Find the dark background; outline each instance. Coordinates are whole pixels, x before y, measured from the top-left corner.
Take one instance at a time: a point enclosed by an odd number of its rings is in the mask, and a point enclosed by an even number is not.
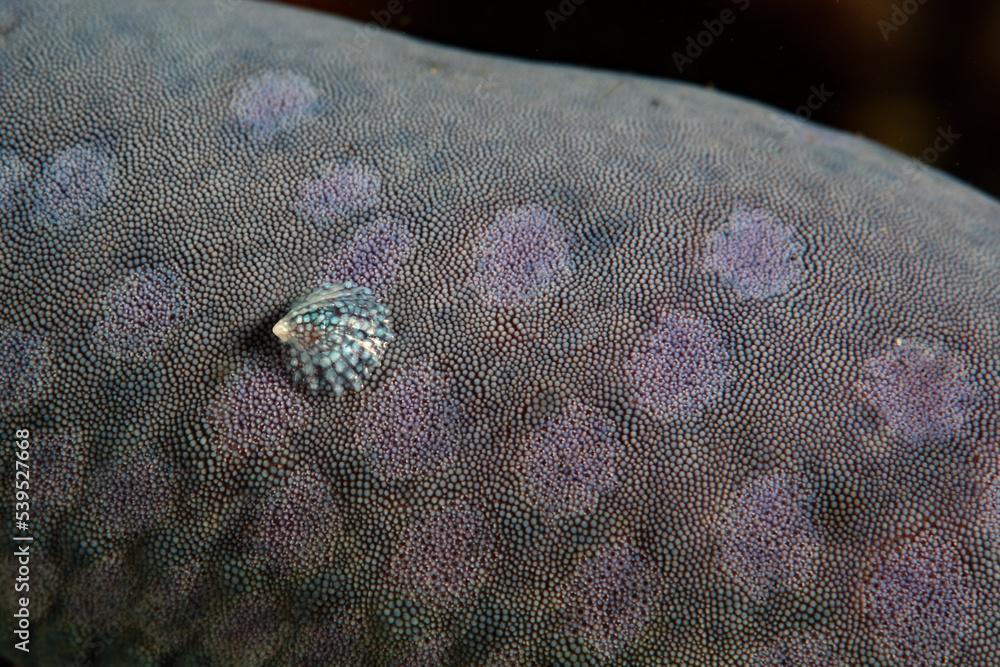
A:
[[[1000,2],[993,0],[721,0],[664,2],[648,7],[616,0],[560,0],[484,3],[451,0],[288,0],[289,4],[304,5],[364,21],[383,20],[389,28],[445,44],[544,61],[571,63],[688,81],[748,97],[791,112],[800,109],[820,87],[833,95],[807,114],[820,123],[863,135],[917,158],[924,154],[933,165],[998,197],[1000,193]],[[702,32],[702,51],[679,69],[674,62]],[[945,151],[926,153],[940,133],[959,135]],[[719,22],[725,10],[731,11],[729,24]]]

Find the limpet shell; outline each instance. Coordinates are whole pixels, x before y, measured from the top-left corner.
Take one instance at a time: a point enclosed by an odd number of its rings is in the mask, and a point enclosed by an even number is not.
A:
[[[395,339],[388,308],[376,300],[370,289],[350,282],[326,283],[292,305],[288,314],[275,324],[272,331],[286,346],[289,354],[289,366],[293,372],[293,380],[314,392],[330,390],[340,397],[348,388],[358,392],[379,367],[389,343]]]

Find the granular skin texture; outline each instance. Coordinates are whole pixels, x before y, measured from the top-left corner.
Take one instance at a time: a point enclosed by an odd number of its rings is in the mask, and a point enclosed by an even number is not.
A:
[[[2,652],[17,665],[429,665],[469,666],[642,665],[990,665],[1000,663],[1000,464],[1000,205],[991,198],[867,141],[825,130],[721,93],[640,77],[476,55],[330,18],[262,3],[0,2],[0,422],[5,470],[14,470],[14,432],[28,429],[32,462],[31,653],[12,648],[15,591],[4,584]],[[325,280],[355,281],[391,312],[393,332],[377,370],[356,392],[308,391],[294,383],[273,325]],[[14,493],[3,491],[0,513],[13,518]]]

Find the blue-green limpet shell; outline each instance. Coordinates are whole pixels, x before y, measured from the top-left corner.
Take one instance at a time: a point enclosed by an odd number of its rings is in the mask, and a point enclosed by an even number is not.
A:
[[[288,314],[275,324],[272,331],[287,347],[294,382],[305,385],[310,391],[332,390],[339,397],[347,389],[360,390],[380,365],[388,344],[394,339],[388,308],[376,300],[369,288],[358,286],[351,282],[338,283],[326,283],[292,305]]]

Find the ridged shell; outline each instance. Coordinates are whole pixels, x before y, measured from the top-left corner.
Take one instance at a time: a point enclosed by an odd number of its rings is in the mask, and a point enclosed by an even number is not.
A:
[[[340,397],[347,388],[359,391],[380,365],[387,346],[396,337],[392,331],[388,308],[375,299],[370,289],[350,282],[340,283],[326,283],[293,304],[288,314],[273,327],[272,332],[287,345],[294,382],[305,385],[310,391],[331,390]]]

